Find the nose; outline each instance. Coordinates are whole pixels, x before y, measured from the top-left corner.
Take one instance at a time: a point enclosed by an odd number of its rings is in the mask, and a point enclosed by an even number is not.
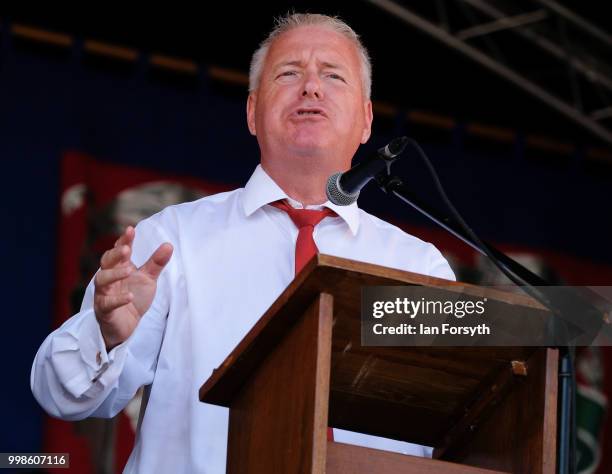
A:
[[[302,90],[302,97],[308,98],[319,99],[319,100],[323,98],[323,92],[321,86],[321,82],[319,77],[317,73],[309,72],[304,75],[304,80]]]

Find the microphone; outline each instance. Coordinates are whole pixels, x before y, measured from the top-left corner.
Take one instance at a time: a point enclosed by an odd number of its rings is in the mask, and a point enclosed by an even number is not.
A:
[[[329,201],[336,205],[345,206],[354,203],[357,199],[362,188],[372,179],[381,172],[388,168],[404,150],[409,140],[408,137],[403,136],[395,139],[344,173],[337,173],[330,176],[327,183],[326,192]]]

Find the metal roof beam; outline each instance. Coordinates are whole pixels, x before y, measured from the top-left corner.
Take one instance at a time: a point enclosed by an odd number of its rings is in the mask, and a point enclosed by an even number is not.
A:
[[[597,38],[612,48],[612,36],[607,33],[606,32],[567,8],[552,0],[534,0],[559,15],[563,17],[586,32]]]
[[[465,40],[496,32],[519,27],[541,21],[547,18],[548,14],[544,9],[532,12],[509,17],[503,17],[497,20],[461,30],[455,34],[460,40]]]
[[[596,66],[590,64],[575,56],[569,56],[563,47],[533,31],[528,29],[513,29],[514,32],[529,40],[546,52],[560,60],[565,61],[572,67],[578,71],[591,82],[601,84],[612,92],[612,78],[596,69]],[[508,16],[503,12],[484,0],[457,0],[465,3],[495,19],[500,19]]]
[[[551,94],[547,90],[505,65],[497,61],[486,54],[449,33],[442,28],[415,13],[407,8],[389,0],[365,0],[370,3],[393,15],[408,24],[418,29],[475,61],[496,74],[506,79],[559,112],[590,131],[594,134],[612,145],[612,132],[593,119],[565,101]]]

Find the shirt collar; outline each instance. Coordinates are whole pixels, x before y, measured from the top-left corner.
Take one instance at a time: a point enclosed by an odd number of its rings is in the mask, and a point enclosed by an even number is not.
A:
[[[243,207],[246,215],[249,216],[257,210],[267,204],[280,200],[288,198],[287,194],[281,189],[259,164],[245,186],[242,196]],[[328,200],[322,205],[337,213],[348,225],[353,235],[356,235],[359,227],[359,209],[356,203],[346,206],[338,206],[332,203]]]

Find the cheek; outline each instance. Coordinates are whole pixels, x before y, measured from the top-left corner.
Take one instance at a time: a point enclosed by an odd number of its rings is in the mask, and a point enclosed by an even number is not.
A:
[[[365,119],[363,107],[355,102],[354,98],[350,97],[337,106],[337,110],[339,122],[343,129],[357,130],[361,130]]]
[[[272,124],[282,119],[284,107],[283,106],[284,101],[283,100],[282,95],[277,92],[275,93],[271,93],[266,96],[262,102],[262,106],[258,109],[256,115],[258,122],[263,123]]]

